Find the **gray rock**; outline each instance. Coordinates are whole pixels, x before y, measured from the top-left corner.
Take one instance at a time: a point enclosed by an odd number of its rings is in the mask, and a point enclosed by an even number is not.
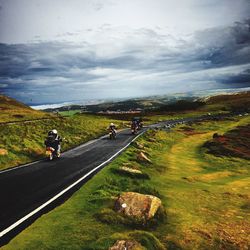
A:
[[[140,152],[137,156],[137,160],[141,162],[153,163],[152,162],[143,152]]]
[[[116,201],[115,206],[115,210],[120,213],[122,213],[127,216],[130,217],[145,221],[146,220],[153,218],[158,210],[162,203],[160,199],[159,198],[152,195],[146,195],[138,193],[132,192],[125,192],[120,195]]]
[[[145,249],[141,246],[141,244],[134,240],[117,240],[115,244],[111,247],[110,246],[109,250],[141,250]]]

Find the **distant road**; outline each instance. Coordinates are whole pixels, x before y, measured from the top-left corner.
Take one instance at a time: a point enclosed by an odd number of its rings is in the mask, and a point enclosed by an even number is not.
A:
[[[119,132],[116,140],[110,140],[104,137],[91,141],[76,148],[68,151],[62,154],[62,158],[50,162],[43,160],[11,169],[0,171],[0,197],[1,201],[0,210],[0,246],[5,244],[22,230],[30,224],[43,213],[47,212],[67,199],[91,177],[107,164],[128,146],[131,142],[137,138],[140,134],[135,136],[131,135],[130,129]],[[195,121],[213,118],[217,116],[203,116],[203,117],[174,120],[162,122],[148,127],[166,127],[166,125],[174,125],[181,122]],[[140,132],[142,133],[148,128],[145,128]]]

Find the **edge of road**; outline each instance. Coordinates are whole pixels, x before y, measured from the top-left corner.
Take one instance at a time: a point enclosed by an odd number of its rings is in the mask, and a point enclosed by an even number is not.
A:
[[[12,171],[18,169],[19,169],[30,166],[39,162],[41,162],[45,160],[45,158],[43,158],[41,159],[24,164],[13,167],[11,167],[6,169],[0,170],[0,174],[1,174]],[[73,151],[78,149],[81,148],[85,147],[89,145],[106,137],[107,137],[107,135],[103,135],[103,136],[91,140],[77,146],[67,150],[62,153],[61,155],[64,155],[65,153]]]
[[[146,130],[144,130],[131,140],[129,143],[119,150],[108,159],[102,163],[97,166],[86,174],[70,185],[44,203],[14,223],[2,231],[0,233],[0,239],[4,236],[23,223],[30,218],[35,215],[42,210],[62,196],[67,192],[73,188],[78,184],[84,180],[99,169],[107,164],[111,161],[127,148],[133,142],[139,137],[144,134]],[[96,139],[92,140],[73,149],[75,149],[80,147],[84,147],[88,145],[105,137],[106,137],[106,135]],[[31,165],[40,161],[36,161],[22,166],[23,167]],[[11,170],[10,168],[9,171]]]

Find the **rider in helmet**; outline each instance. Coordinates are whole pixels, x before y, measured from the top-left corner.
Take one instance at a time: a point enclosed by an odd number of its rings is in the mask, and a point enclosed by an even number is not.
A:
[[[110,132],[114,132],[116,135],[116,127],[114,123],[110,123],[109,130]]]
[[[110,124],[109,128],[112,129],[116,129],[116,127],[114,123],[110,123]]]
[[[50,130],[48,133],[47,140],[46,138],[45,143],[46,147],[51,147],[55,149],[57,153],[58,157],[60,154],[61,147],[60,142],[62,142],[62,138],[58,135],[58,133],[56,129],[52,129],[54,130]]]

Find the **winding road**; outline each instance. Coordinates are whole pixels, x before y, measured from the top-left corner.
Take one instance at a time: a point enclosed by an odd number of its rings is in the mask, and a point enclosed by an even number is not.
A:
[[[12,238],[31,223],[42,214],[52,209],[59,204],[63,202],[68,198],[80,187],[99,170],[103,167],[133,142],[140,134],[132,136],[129,129],[119,132],[116,140],[110,140],[105,136],[82,145],[78,147],[63,153],[61,158],[53,161],[43,160],[11,169],[5,170],[0,172],[0,197],[1,201],[0,208],[0,246],[6,244]]]

